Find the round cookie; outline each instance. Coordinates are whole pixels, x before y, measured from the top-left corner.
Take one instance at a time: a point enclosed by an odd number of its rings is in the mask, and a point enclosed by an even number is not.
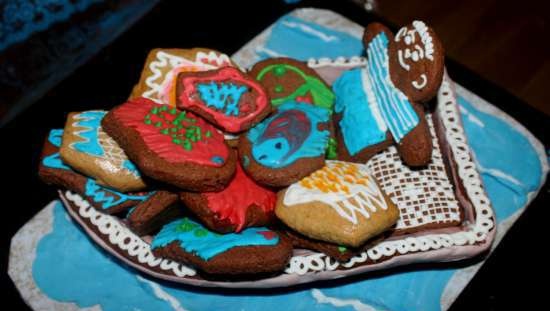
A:
[[[399,210],[383,192],[373,177],[369,175],[367,166],[360,164],[328,160],[326,166],[307,177],[279,192],[275,212],[278,218],[290,228],[310,238],[345,246],[358,247],[373,237],[387,230],[397,222],[399,215]]]
[[[250,129],[248,133],[241,135],[238,148],[240,160],[244,169],[254,180],[263,185],[274,187],[281,187],[286,186],[310,174],[324,165],[326,151],[331,136],[330,113],[327,109],[303,103],[289,101],[278,107],[277,111],[256,126]]]
[[[290,243],[275,232],[263,227],[248,228],[239,233],[220,234],[209,231],[201,225],[187,218],[184,218],[165,225],[152,241],[151,247],[155,255],[191,265],[207,273],[227,275],[266,273],[282,271],[285,267],[292,253],[292,247]]]
[[[276,199],[276,194],[271,190],[256,184],[243,170],[238,162],[235,175],[226,188],[219,192],[207,192],[203,193],[185,192],[181,192],[180,197],[181,201],[211,230],[222,233],[235,232],[239,232],[248,227],[264,226],[270,223],[274,216],[274,210]]]
[[[61,157],[65,163],[81,173],[94,179],[100,185],[106,186],[122,192],[143,190],[146,187],[140,173],[135,166],[127,157],[124,151],[120,147],[101,127],[101,121],[107,112],[98,110],[96,111],[73,112],[68,115],[64,131],[60,152]]]
[[[238,133],[248,129],[260,121],[271,112],[271,105],[264,89],[260,84],[237,69],[232,67],[225,67],[220,69],[202,72],[182,72],[178,74],[176,85],[176,100],[178,108],[191,111],[201,116],[216,126],[229,133]]]
[[[248,74],[253,77],[261,83],[265,88],[271,100],[271,104],[276,107],[288,101],[306,102],[317,106],[325,108],[331,111],[334,103],[334,95],[329,85],[325,83],[321,77],[312,69],[308,67],[306,63],[290,58],[271,58],[259,62],[254,65]]]
[[[231,179],[235,171],[236,155],[225,143],[223,135],[215,128],[203,119],[189,112],[181,111],[176,108],[158,104],[145,98],[138,98],[127,102],[112,109],[103,119],[102,126],[124,149],[129,156],[145,175],[155,179],[189,191],[221,191]]]

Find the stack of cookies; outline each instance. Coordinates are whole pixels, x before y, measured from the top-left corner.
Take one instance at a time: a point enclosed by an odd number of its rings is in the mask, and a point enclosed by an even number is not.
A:
[[[208,49],[155,49],[149,53],[141,78],[126,102],[108,111],[99,110],[69,113],[64,129],[52,130],[45,143],[39,173],[46,183],[77,193],[100,212],[118,216],[138,236],[151,236],[150,246],[155,256],[182,263],[210,275],[262,274],[283,271],[296,247],[323,252],[339,261],[345,261],[366,247],[390,234],[399,218],[399,209],[382,188],[365,163],[376,154],[394,145],[405,165],[414,168],[428,165],[432,157],[432,139],[424,112],[424,104],[434,97],[442,81],[444,56],[442,47],[433,30],[418,20],[394,34],[381,24],[372,24],[367,27],[363,38],[367,59],[367,66],[344,72],[331,86],[303,62],[287,58],[274,58],[260,61],[247,71],[238,68],[227,55]]]

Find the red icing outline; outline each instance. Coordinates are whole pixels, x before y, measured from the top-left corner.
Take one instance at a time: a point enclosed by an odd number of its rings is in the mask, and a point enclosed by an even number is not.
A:
[[[266,240],[271,240],[277,237],[277,234],[275,232],[271,231],[259,231],[256,233],[263,235]]]
[[[178,108],[184,109],[192,107],[196,107],[211,114],[218,125],[228,132],[235,133],[242,131],[242,125],[251,122],[256,116],[270,105],[268,98],[265,91],[261,85],[257,82],[244,76],[241,71],[233,67],[224,67],[214,71],[208,76],[186,76],[177,83],[183,83],[183,88],[178,92],[177,97],[180,100]],[[201,99],[196,89],[196,84],[203,82],[210,82],[225,81],[231,80],[245,85],[255,90],[257,94],[256,100],[256,111],[252,112],[240,117],[228,116],[224,113],[206,106]],[[245,111],[240,104],[240,111]]]
[[[186,112],[187,117],[198,120],[194,123],[184,121],[180,122],[185,125],[195,125],[201,128],[203,135],[201,140],[192,143],[192,150],[185,150],[183,147],[172,142],[171,136],[160,133],[161,128],[155,127],[153,124],[149,125],[144,123],[145,116],[149,114],[152,108],[156,106],[160,108],[164,106],[170,109],[176,109],[176,108],[156,103],[146,98],[135,98],[121,105],[114,109],[114,115],[123,125],[131,128],[137,131],[149,149],[160,157],[169,162],[178,163],[192,162],[197,164],[217,167],[221,167],[226,163],[229,156],[229,149],[225,142],[223,135],[213,126],[200,117],[190,112]],[[212,162],[212,158],[216,156],[223,158],[223,163],[218,163]],[[205,131],[210,131],[212,135],[208,138],[204,137]],[[186,133],[183,129],[175,133]]]
[[[210,208],[221,220],[228,219],[231,224],[237,225],[236,232],[240,232],[243,228],[246,220],[246,212],[253,204],[261,209],[267,214],[272,213],[275,207],[276,199],[276,193],[257,184],[246,174],[238,162],[236,172],[234,177],[227,187],[222,192],[210,192],[201,194],[207,199],[209,209]]]

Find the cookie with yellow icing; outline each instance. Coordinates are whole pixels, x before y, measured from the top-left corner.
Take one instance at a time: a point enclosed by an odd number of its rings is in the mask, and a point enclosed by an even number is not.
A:
[[[291,228],[308,237],[319,240],[354,247],[360,246],[373,237],[391,228],[399,218],[399,210],[384,193],[375,180],[368,172],[366,165],[337,161],[326,161],[325,167],[300,180],[279,193],[275,212],[278,218]]]

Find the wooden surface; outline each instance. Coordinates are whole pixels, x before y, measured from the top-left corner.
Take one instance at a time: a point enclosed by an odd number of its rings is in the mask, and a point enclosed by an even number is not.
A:
[[[549,28],[550,16],[550,1],[525,0],[521,1],[499,0],[428,1],[420,0],[379,0],[377,1],[367,1],[372,4],[373,12],[397,27],[410,22],[415,19],[423,20],[432,26],[440,37],[445,47],[447,56],[460,63],[476,73],[510,92],[538,110],[550,115],[550,32]]]

